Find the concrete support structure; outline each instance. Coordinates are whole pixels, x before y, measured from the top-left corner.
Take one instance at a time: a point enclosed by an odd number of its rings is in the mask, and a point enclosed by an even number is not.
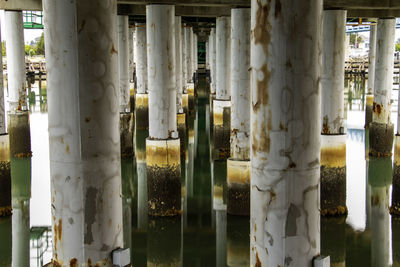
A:
[[[346,10],[325,10],[323,18],[323,40],[321,94],[322,92],[322,108],[321,121],[322,125],[321,134],[321,190],[320,200],[321,206],[321,214],[324,216],[332,216],[343,215],[347,213],[346,200],[346,139],[344,117],[344,78],[345,50]]]
[[[132,94],[132,90],[134,89],[134,85],[133,83],[134,77],[133,75],[135,70],[134,55],[134,38],[133,38],[135,30],[134,25],[129,25],[128,39],[129,55],[129,60],[128,58],[129,66],[129,79],[130,87],[129,85],[130,91],[131,96]],[[132,108],[131,111],[133,111]]]
[[[184,38],[185,46],[185,52],[184,56],[185,56],[186,76],[186,84],[191,83],[192,81],[192,76],[191,76],[193,73],[192,66],[193,68],[192,61],[192,34],[193,30],[191,26],[187,25],[185,25],[184,30],[184,34],[185,40]]]
[[[177,132],[176,97],[175,58],[175,14],[174,6],[170,5],[146,5],[147,33],[148,82],[149,86],[149,137],[146,142],[147,183],[148,193],[148,211],[150,216],[172,216],[180,214],[181,210],[181,190],[180,149],[180,143]]]
[[[394,50],[395,26],[395,18],[391,19],[379,19],[377,29],[376,65],[375,67],[374,96],[372,122],[369,127],[370,155],[375,156],[392,156],[393,136],[394,125],[390,121],[391,105],[390,100],[391,100],[393,77],[393,70],[394,62],[393,58]]]
[[[213,141],[215,152],[214,158],[225,159],[229,157],[230,151],[230,105],[231,107],[230,99],[231,83],[230,78],[231,44],[230,40],[231,24],[231,17],[217,17],[216,22],[216,53],[217,57],[216,62],[217,84],[216,89],[216,98],[213,102]]]
[[[250,67],[250,9],[246,8],[238,8],[231,11],[231,22],[232,28],[231,35],[231,66],[230,70],[231,76],[231,114],[230,137],[230,158],[227,163],[227,213],[235,215],[250,215],[250,141],[249,137],[250,133],[250,72],[248,71]]]
[[[112,266],[111,252],[118,247],[123,247],[123,227],[121,191],[121,173],[119,123],[119,101],[117,49],[116,1],[81,0],[77,1],[61,0],[43,0],[45,26],[46,59],[48,72],[48,94],[51,191],[52,202],[53,258],[54,264],[79,266],[84,265]]]
[[[24,111],[27,110],[26,95],[26,88],[25,84],[26,76],[24,41],[22,11],[11,11],[7,10],[5,13],[5,27],[7,28],[6,35],[7,66],[8,75],[9,107],[10,111],[20,110]]]
[[[128,42],[129,36],[128,38],[129,28],[129,16],[123,16],[117,15],[118,40],[118,65],[119,87],[119,95],[120,111],[121,113],[125,112],[129,112],[129,107],[130,109],[129,102],[130,99],[129,94],[129,46]]]
[[[12,203],[13,207],[12,224],[12,267],[26,266],[30,266],[30,200],[22,198],[13,198]]]
[[[216,33],[215,28],[212,28],[210,33],[209,42],[209,57],[211,80],[210,88],[211,94],[215,94],[216,92]]]
[[[251,1],[251,66],[252,70],[251,81],[252,108],[251,113],[251,205],[250,232],[250,266],[289,266],[306,266],[311,267],[313,259],[320,253],[319,205],[320,147],[320,118],[321,114],[320,97],[321,44],[322,0],[305,0],[271,1],[264,4],[256,0]]]
[[[366,107],[365,124],[365,128],[368,128],[370,123],[372,122],[372,117],[373,99],[373,95],[375,76],[375,72],[376,50],[376,44],[377,30],[377,26],[375,25],[371,25],[370,28],[369,51],[368,74],[367,92],[366,97]]]
[[[136,62],[135,66],[136,68],[136,72],[137,84],[135,100],[135,129],[148,129],[149,124],[148,121],[148,96],[147,92],[148,88],[147,69],[147,45],[146,28],[146,24],[142,23],[135,23],[135,41],[134,46]]]
[[[146,229],[148,224],[147,185],[146,159],[146,139],[148,136],[148,130],[135,130],[135,152],[136,160],[137,182],[137,191],[138,197],[137,195],[138,203],[137,210],[138,214],[137,219],[137,224],[139,229]]]

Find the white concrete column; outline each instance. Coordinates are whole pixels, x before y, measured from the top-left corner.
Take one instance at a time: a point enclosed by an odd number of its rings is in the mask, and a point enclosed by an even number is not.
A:
[[[231,78],[231,114],[230,137],[230,158],[227,164],[227,211],[229,214],[242,215],[249,215],[250,209],[250,141],[249,137],[250,133],[250,74],[249,70],[250,66],[250,8],[236,8],[231,10],[231,64],[230,68]]]
[[[182,32],[181,33],[182,28],[181,17],[176,15],[175,20],[175,71],[177,94],[176,100],[177,112],[179,112],[182,108],[182,101],[183,87],[182,66],[182,38],[181,40]]]
[[[136,23],[135,26],[136,29],[135,32],[134,54],[136,59],[136,64],[137,90],[136,88],[138,94],[145,94],[148,90],[147,67],[147,47],[146,28],[146,24],[142,23]]]
[[[133,35],[134,37],[134,32],[135,28],[131,25],[129,25],[128,41],[129,49],[129,79],[130,87],[129,85],[130,91],[131,96],[134,84],[133,86],[133,74],[135,69],[134,58],[134,40]]]
[[[0,70],[0,134],[5,134],[6,132],[6,125],[5,114],[6,116],[4,102],[5,101],[4,94],[4,83],[3,68],[1,67]],[[2,47],[0,47],[0,66],[2,66],[3,66]],[[1,31],[0,33],[0,41],[1,39]]]
[[[321,119],[322,121],[322,134],[344,134],[345,127],[344,122],[344,78],[345,56],[345,41],[346,19],[346,10],[325,10],[323,13],[323,51],[322,60],[323,58],[321,86],[322,110]]]
[[[369,133],[370,139],[370,154],[374,156],[391,156],[393,143],[393,131],[394,127],[390,120],[391,108],[391,100],[393,81],[393,74],[394,60],[393,56],[394,52],[395,26],[395,18],[391,19],[379,19],[377,29],[376,63],[375,69],[374,92],[374,96],[372,120]]]
[[[129,92],[129,46],[128,42],[129,36],[128,37],[129,29],[129,16],[123,16],[117,15],[118,40],[118,65],[119,87],[119,96],[120,112],[129,112],[129,99],[130,101]]]
[[[5,38],[6,40],[8,82],[9,100],[9,111],[22,110],[27,110],[26,97],[26,74],[24,42],[23,27],[22,11],[11,11],[7,10],[5,13],[5,26],[7,29]]]
[[[230,100],[230,93],[231,89],[230,86],[230,82],[231,46],[230,42],[231,24],[231,17],[217,17],[216,22],[216,72],[217,76],[216,78],[217,82],[216,89],[216,100]]]
[[[182,38],[181,42],[182,48],[182,72],[183,78],[184,94],[187,81],[187,74],[188,70],[187,63],[187,35],[188,31],[187,30],[187,26],[184,24],[182,24],[182,28],[181,29],[182,33]]]
[[[181,204],[180,141],[177,135],[176,96],[175,55],[175,10],[173,5],[146,5],[147,35],[148,79],[149,89],[149,137],[146,142],[147,183],[148,193],[148,211],[151,216],[171,216],[180,214],[181,208]]]
[[[205,68],[209,70],[210,69],[209,58],[210,60],[209,51],[209,41],[208,39],[205,43],[206,57],[205,56],[206,62]]]
[[[291,0],[283,1],[273,0],[264,4],[256,0],[251,1],[251,66],[252,70],[251,81],[251,183],[250,254],[251,266],[287,266],[290,259],[290,266],[312,267],[312,259],[320,253],[319,178],[320,172],[320,124],[321,108],[320,103],[321,51],[322,0]]]
[[[369,128],[369,124],[372,122],[373,96],[374,85],[375,77],[375,72],[376,50],[376,44],[377,30],[376,32],[377,26],[375,25],[371,25],[370,28],[369,58],[368,69],[368,75],[367,88],[366,100],[365,123],[365,128]]]
[[[368,94],[373,94],[375,77],[375,71],[376,51],[376,47],[377,29],[377,25],[375,24],[370,26],[370,32],[369,47],[369,51],[368,72]]]
[[[192,73],[193,75],[192,66],[192,37],[191,39],[192,32],[192,27],[187,25],[186,25],[184,29],[185,29],[185,48],[186,54],[185,52],[186,70],[186,84],[189,83],[191,83],[192,79]]]
[[[333,216],[342,215],[347,213],[346,200],[346,139],[344,117],[344,84],[345,50],[346,10],[325,10],[323,13],[323,33],[321,95],[322,104],[321,123],[321,191],[321,214],[324,216]]]
[[[159,139],[167,139],[171,137],[171,133],[177,130],[176,117],[176,87],[175,68],[174,64],[175,58],[175,18],[169,13],[174,13],[174,6],[152,5],[148,5],[146,10],[147,20],[147,44],[148,72],[149,98],[149,134],[150,138]]]
[[[210,41],[210,63],[211,81],[211,94],[215,94],[216,92],[216,29],[212,27],[210,37],[212,37],[212,39]]]
[[[198,41],[197,34],[193,34],[193,72],[195,73],[197,71],[198,67]]]
[[[195,47],[194,42],[195,44],[195,39],[193,29],[193,27],[190,27],[190,49],[191,57],[190,64],[191,62],[190,69],[189,78],[191,83],[193,83],[193,74],[195,71]]]
[[[119,120],[119,106],[117,32],[116,18],[117,6],[115,1],[80,0],[76,1],[62,0],[45,0],[43,3],[45,30],[46,60],[48,73],[48,93],[50,164],[52,205],[53,261],[63,265],[73,263],[77,266],[87,265],[111,266],[111,251],[119,247],[123,247],[123,234],[120,149]]]
[[[147,46],[146,27],[146,23],[135,23],[135,31],[134,54],[136,62],[135,66],[136,70],[136,78],[137,84],[135,99],[135,129],[148,129],[149,125],[148,120],[148,95],[147,93],[148,89],[147,56]]]

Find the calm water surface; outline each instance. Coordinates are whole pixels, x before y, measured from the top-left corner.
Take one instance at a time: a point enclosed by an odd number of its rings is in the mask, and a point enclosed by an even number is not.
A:
[[[133,249],[132,254],[133,266],[145,266],[149,263],[164,263],[170,266],[249,266],[249,218],[230,216],[222,209],[213,210],[213,181],[224,180],[225,164],[220,162],[210,162],[210,145],[208,131],[208,100],[199,100],[197,113],[192,119],[194,138],[189,139],[187,161],[183,160],[183,213],[181,218],[146,218],[146,182],[144,162],[133,159],[123,161],[124,213],[124,233],[126,245]],[[383,160],[370,159],[366,162],[365,149],[364,114],[360,111],[352,111],[348,113],[347,149],[347,204],[349,212],[347,218],[337,219],[321,219],[321,246],[322,254],[331,256],[332,266],[400,266],[400,220],[392,219],[387,210],[390,203],[391,185],[391,159]],[[25,202],[26,214],[14,212],[13,219],[0,219],[0,237],[6,242],[0,242],[0,263],[22,256],[30,251],[30,266],[37,266],[37,249],[30,243],[30,250],[23,249],[24,244],[12,251],[10,246],[12,242],[28,243],[29,239],[28,225],[25,220],[29,211],[30,216],[29,227],[51,226],[48,126],[47,113],[41,112],[37,106],[30,116],[33,155],[31,163],[32,175],[30,204]],[[50,249],[43,253],[43,263],[49,262],[52,254]],[[146,133],[137,133],[137,147],[142,143]],[[18,232],[18,237],[11,237],[11,223]]]

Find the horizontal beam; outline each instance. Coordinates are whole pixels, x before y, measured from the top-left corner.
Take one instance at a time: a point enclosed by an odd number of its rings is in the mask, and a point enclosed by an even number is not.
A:
[[[155,1],[143,0],[118,0],[118,3],[124,4],[145,5],[150,4],[148,3],[161,4],[169,4],[181,6],[225,6],[238,7],[236,6],[250,7],[250,0],[159,0]]]
[[[41,11],[42,9],[42,0],[10,0],[4,1],[6,0],[0,0],[0,9],[7,10],[24,10],[37,11]]]
[[[177,16],[196,17],[209,17],[226,16],[230,16],[230,8],[225,7],[211,6],[175,6],[175,13]],[[121,15],[142,16],[146,16],[146,5],[134,5],[124,4],[122,5],[118,5],[118,14]]]
[[[400,1],[396,0],[324,0],[324,8],[327,9],[335,8],[348,9],[400,9]]]
[[[400,8],[398,9],[349,9],[347,12],[347,17],[350,18],[382,18],[391,17],[395,18],[396,17],[400,17]]]

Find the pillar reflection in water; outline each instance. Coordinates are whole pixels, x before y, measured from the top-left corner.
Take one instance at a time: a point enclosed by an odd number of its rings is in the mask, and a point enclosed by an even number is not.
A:
[[[126,158],[121,158],[121,166],[122,188],[122,197],[123,219],[123,224],[124,248],[128,248],[132,249],[132,201],[134,193],[133,177],[134,165],[134,160],[131,156]]]
[[[137,189],[137,200],[138,198],[137,207],[137,224],[139,229],[146,229],[147,227],[148,210],[147,203],[147,183],[146,160],[145,144],[148,134],[148,130],[142,130],[136,129],[135,134],[135,143],[136,161]]]
[[[382,267],[389,266],[390,258],[389,252],[390,244],[389,233],[390,229],[389,212],[389,193],[392,176],[392,163],[391,158],[386,157],[384,158],[380,158],[370,157],[370,160],[368,168],[368,183],[371,187],[371,194],[370,198],[371,206],[371,216],[370,220],[371,238],[371,267]]]
[[[225,267],[227,262],[227,251],[226,247],[227,243],[227,216],[226,209],[224,210],[215,210],[216,216],[216,266],[219,267]]]
[[[393,267],[400,267],[400,217],[396,216],[392,216],[392,249]]]
[[[0,246],[0,266],[9,267],[11,267],[12,246],[12,242],[11,217],[9,216],[7,217],[0,217],[0,235],[1,239]]]
[[[250,225],[248,217],[238,216],[228,216],[227,221],[227,265],[230,267],[249,266],[250,262],[249,229]]]
[[[345,217],[325,217],[321,216],[321,255],[330,255],[330,261],[331,267],[342,267],[346,266],[346,254],[345,225]]]
[[[181,251],[182,242],[181,235],[182,237],[181,216],[174,216],[172,217],[164,217],[160,218],[154,217],[149,218],[147,237],[147,267],[160,266],[170,266],[168,267],[182,266],[182,249]]]

